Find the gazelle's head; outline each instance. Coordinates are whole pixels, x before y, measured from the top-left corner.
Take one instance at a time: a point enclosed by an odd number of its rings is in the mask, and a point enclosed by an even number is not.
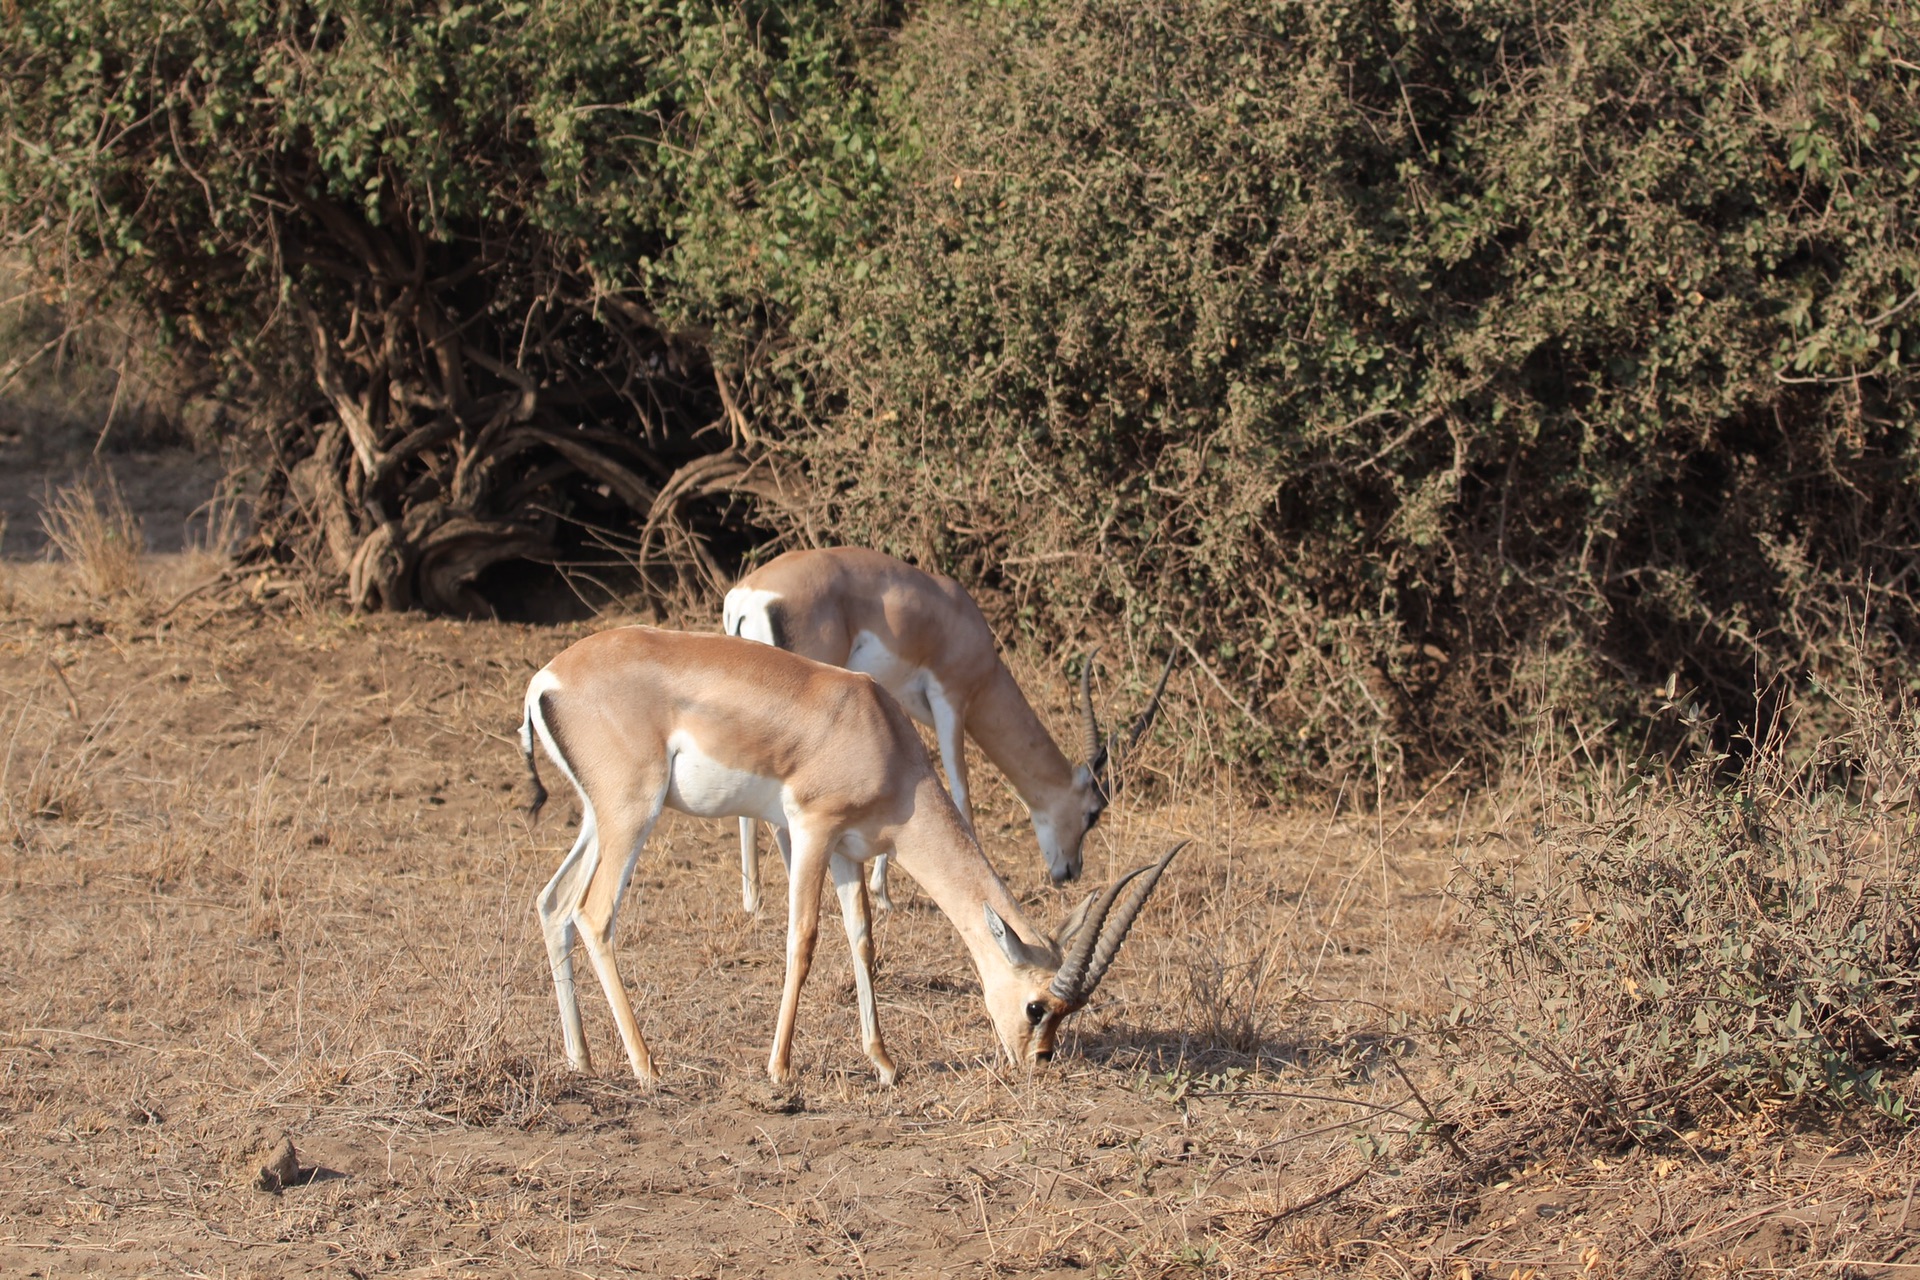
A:
[[[983,905],[988,931],[1008,964],[1004,967],[982,967],[983,997],[1007,1058],[1015,1066],[1051,1061],[1061,1022],[1089,1001],[1167,865],[1185,844],[1184,840],[1167,851],[1157,863],[1142,866],[1113,884],[1104,893],[1084,899],[1067,918],[1055,939],[1041,946],[1024,941],[987,903]]]
[[[1170,653],[1149,703],[1135,720],[1123,744],[1119,734],[1103,735],[1091,700],[1091,675],[1097,648],[1088,654],[1081,672],[1080,699],[1084,722],[1086,761],[1074,769],[1071,786],[1053,796],[1050,802],[1031,808],[1031,819],[1052,880],[1057,884],[1077,879],[1083,870],[1083,842],[1098,821],[1119,786],[1118,766],[1144,735],[1155,719],[1176,655]]]

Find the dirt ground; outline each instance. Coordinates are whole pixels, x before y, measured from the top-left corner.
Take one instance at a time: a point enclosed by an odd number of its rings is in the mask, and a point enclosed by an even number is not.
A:
[[[344,616],[263,579],[167,609],[209,566],[178,555],[152,561],[148,586],[128,599],[87,599],[56,564],[11,563],[0,596],[0,806],[0,1275],[1145,1276],[1355,1273],[1400,1276],[1909,1275],[1914,1161],[1893,1137],[1797,1132],[1757,1119],[1624,1151],[1568,1135],[1482,1070],[1473,1096],[1440,1028],[1472,968],[1445,885],[1458,857],[1511,856],[1525,822],[1464,790],[1370,813],[1345,804],[1290,814],[1259,810],[1212,761],[1204,723],[1167,723],[1088,849],[1089,886],[1191,837],[1093,1004],[1073,1020],[1059,1062],[1028,1075],[1000,1065],[970,966],[950,927],[903,876],[879,928],[881,1015],[902,1081],[881,1089],[860,1053],[844,944],[829,927],[802,1004],[797,1111],[761,1084],[784,954],[779,910],[742,915],[732,825],[673,818],[652,838],[621,919],[622,962],[665,1086],[646,1093],[628,1078],[597,983],[581,986],[595,1073],[569,1076],[531,900],[572,838],[574,814],[561,796],[530,826],[514,731],[528,674],[587,629]],[[1048,887],[1019,803],[982,761],[975,769],[986,851],[1039,919],[1057,920],[1074,899]],[[260,1167],[290,1135],[300,1168],[278,1192],[258,1189]],[[1022,672],[1056,726],[1069,722],[1058,678]]]

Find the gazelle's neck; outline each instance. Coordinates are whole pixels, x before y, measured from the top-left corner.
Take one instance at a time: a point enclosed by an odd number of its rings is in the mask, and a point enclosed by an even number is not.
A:
[[[915,788],[913,810],[907,821],[892,831],[894,860],[938,906],[959,933],[981,975],[1009,968],[1005,953],[989,933],[982,904],[989,906],[1025,941],[1042,949],[1051,946],[1046,934],[1029,920],[964,827],[939,779],[930,772]]]
[[[1074,783],[1074,769],[1038,717],[1003,662],[985,688],[976,695],[968,712],[967,732],[1011,784],[1030,809],[1041,811]]]

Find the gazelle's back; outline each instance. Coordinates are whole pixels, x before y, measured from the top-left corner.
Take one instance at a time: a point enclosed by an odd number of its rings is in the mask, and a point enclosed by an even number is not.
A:
[[[726,630],[737,633],[741,620],[754,611],[766,616],[772,634],[752,636],[822,662],[845,667],[863,640],[880,645],[901,669],[936,671],[947,679],[970,684],[985,679],[999,662],[993,633],[972,598],[951,578],[916,568],[876,550],[850,547],[792,551],[781,555],[742,579],[727,596]]]
[[[693,749],[721,766],[760,778],[782,779],[797,795],[825,787],[851,799],[889,791],[901,771],[932,770],[924,747],[903,714],[870,678],[765,645],[725,636],[625,627],[590,635],[558,655],[536,677],[530,691],[572,770],[589,793],[626,788],[634,759],[671,758],[674,751]]]

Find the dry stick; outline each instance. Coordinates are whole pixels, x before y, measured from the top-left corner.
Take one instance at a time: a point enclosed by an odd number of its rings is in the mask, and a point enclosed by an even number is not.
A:
[[[65,1028],[31,1027],[20,1028],[22,1032],[28,1034],[57,1035],[105,1043],[165,1056],[166,1051],[132,1041]]]
[[[997,1259],[997,1246],[994,1241],[980,1183],[976,1181],[971,1185],[976,1207],[980,1215],[982,1230],[989,1248],[990,1259]]]
[[[1463,758],[1455,761],[1443,777],[1431,785],[1427,789],[1385,836],[1380,838],[1381,844],[1399,834],[1430,798],[1462,768],[1465,762]]]
[[[1785,1209],[1794,1207],[1819,1193],[1815,1190],[1801,1193],[1742,1216],[1719,1226],[1703,1232],[1696,1230],[1683,1243],[1690,1245],[1713,1237]]]
[[[184,603],[222,584],[236,580],[244,571],[238,566],[231,566],[212,577],[190,588],[178,596],[155,615],[155,622],[164,620]]]
[[[1224,684],[1202,657],[1192,643],[1176,628],[1169,624],[1167,628],[1170,635],[1185,648],[1196,664],[1228,701],[1251,720],[1259,720],[1258,716],[1251,706],[1228,690]]]
[[[67,709],[72,719],[77,723],[83,720],[75,692],[62,668],[56,660],[48,657],[47,664],[64,690]]]
[[[1235,1156],[1230,1168],[1235,1169],[1249,1165],[1255,1159],[1275,1150],[1322,1135],[1350,1129],[1364,1122],[1363,1119],[1353,1119],[1320,1126],[1316,1128],[1292,1133],[1261,1144]]]
[[[1414,1118],[1402,1109],[1403,1103],[1391,1105],[1308,1092],[1277,1089],[1230,1090],[1190,1090],[1183,1096],[1194,1098],[1238,1098],[1271,1097],[1352,1107],[1395,1115],[1407,1119]]]
[[[44,343],[32,353],[9,361],[4,371],[0,373],[0,392],[4,392],[26,370],[73,335],[79,326],[69,323],[60,334]]]
[[[1373,1171],[1370,1165],[1337,1185],[1285,1209],[1276,1212],[1261,1221],[1256,1228],[1260,1238],[1265,1238],[1284,1220],[1317,1207],[1340,1196],[1360,1183]]]
[[[1437,1133],[1462,1162],[1470,1162],[1471,1157],[1456,1139],[1453,1132],[1454,1126],[1442,1122],[1403,1067],[1396,1056],[1389,1050],[1387,1057],[1389,1064],[1401,1078]]]
[[[115,421],[125,389],[127,363],[130,358],[134,335],[128,331],[121,356],[116,367],[116,383],[104,421],[90,455],[96,462],[100,457],[110,431]]]

